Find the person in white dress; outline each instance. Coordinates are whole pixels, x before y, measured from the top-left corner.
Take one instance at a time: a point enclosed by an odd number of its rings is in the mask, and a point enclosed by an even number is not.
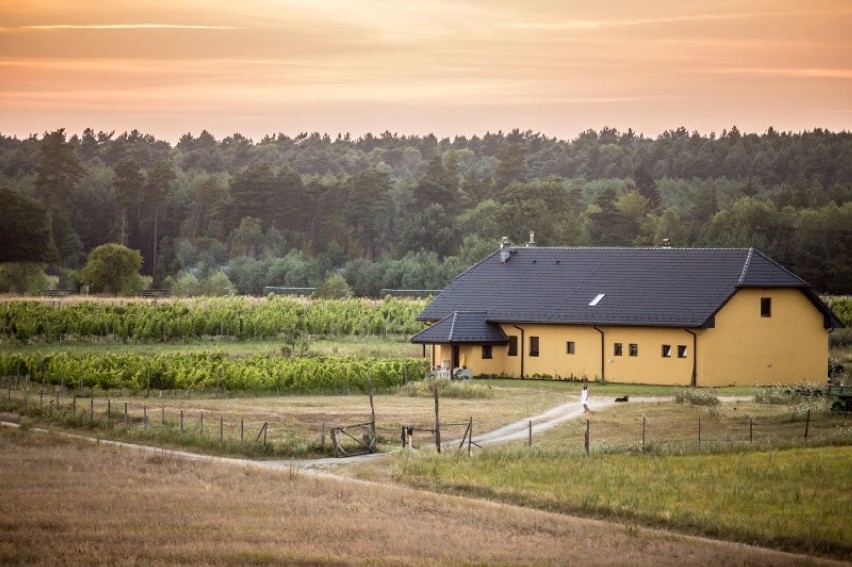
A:
[[[583,389],[581,393],[581,402],[584,409],[584,413],[590,413],[591,411],[589,407],[589,394],[588,385],[584,383]]]

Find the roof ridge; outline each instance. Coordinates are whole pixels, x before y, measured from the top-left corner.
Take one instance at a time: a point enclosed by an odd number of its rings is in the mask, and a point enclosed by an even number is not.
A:
[[[737,281],[737,286],[743,285],[749,267],[751,263],[752,257],[755,250],[752,246],[748,250],[748,254],[744,263],[743,268]]]

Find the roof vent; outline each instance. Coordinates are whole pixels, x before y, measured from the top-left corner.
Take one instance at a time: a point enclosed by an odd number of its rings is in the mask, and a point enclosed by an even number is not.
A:
[[[536,245],[534,239],[535,232],[531,230],[529,232],[529,240],[527,244],[526,243],[526,247],[535,247]]]
[[[511,253],[509,248],[510,244],[509,238],[504,236],[501,240],[500,247],[500,259],[501,263],[506,263],[510,258]]]
[[[605,297],[605,293],[600,293],[594,298],[589,302],[588,306],[595,306]]]
[[[670,248],[672,246],[671,239],[669,238],[663,238],[661,242],[661,246],[666,248]]]

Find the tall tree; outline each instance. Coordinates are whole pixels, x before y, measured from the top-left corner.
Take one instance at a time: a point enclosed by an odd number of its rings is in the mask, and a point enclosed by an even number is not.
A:
[[[633,179],[637,192],[648,200],[652,208],[656,210],[660,207],[661,201],[656,182],[649,171],[644,165],[640,164],[634,172]]]
[[[48,211],[42,204],[21,194],[16,190],[0,185],[0,242],[0,262],[28,262],[32,263],[47,262],[55,259],[56,251],[53,242]]]
[[[521,182],[525,180],[527,175],[527,171],[524,151],[520,143],[508,143],[503,145],[496,156],[498,160],[495,182],[495,189],[501,191],[507,187],[513,182]]]
[[[390,206],[390,179],[388,173],[372,168],[358,173],[350,178],[346,183],[347,193],[347,200],[345,210],[345,217],[352,227],[364,255],[371,260],[375,258],[378,245],[379,236],[383,233],[387,225]]]
[[[139,164],[131,159],[124,159],[117,164],[114,170],[115,174],[113,185],[121,213],[120,226],[120,235],[119,240],[121,244],[126,246],[130,242],[131,215],[133,220],[138,221],[138,211],[142,195],[144,180]],[[134,222],[134,226],[138,223]]]
[[[152,277],[157,281],[159,225],[160,208],[170,192],[172,182],[176,179],[176,175],[170,163],[164,160],[160,160],[149,170],[145,187],[146,191],[145,197],[152,215],[153,225],[152,250]]]
[[[65,200],[71,196],[72,190],[77,182],[83,176],[83,171],[73,145],[67,142],[64,129],[59,129],[53,132],[44,134],[41,142],[39,158],[35,170],[36,175],[35,184],[36,195],[47,207],[51,211],[64,206]]]

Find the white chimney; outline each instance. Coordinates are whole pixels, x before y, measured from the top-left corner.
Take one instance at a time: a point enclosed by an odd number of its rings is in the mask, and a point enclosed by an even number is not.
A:
[[[509,260],[510,256],[510,248],[509,250],[510,243],[508,237],[504,236],[501,240],[500,247],[500,259],[501,263],[505,263]]]
[[[534,237],[535,233],[534,231],[530,230],[529,233],[529,240],[526,246],[527,247],[534,247],[535,245]]]

